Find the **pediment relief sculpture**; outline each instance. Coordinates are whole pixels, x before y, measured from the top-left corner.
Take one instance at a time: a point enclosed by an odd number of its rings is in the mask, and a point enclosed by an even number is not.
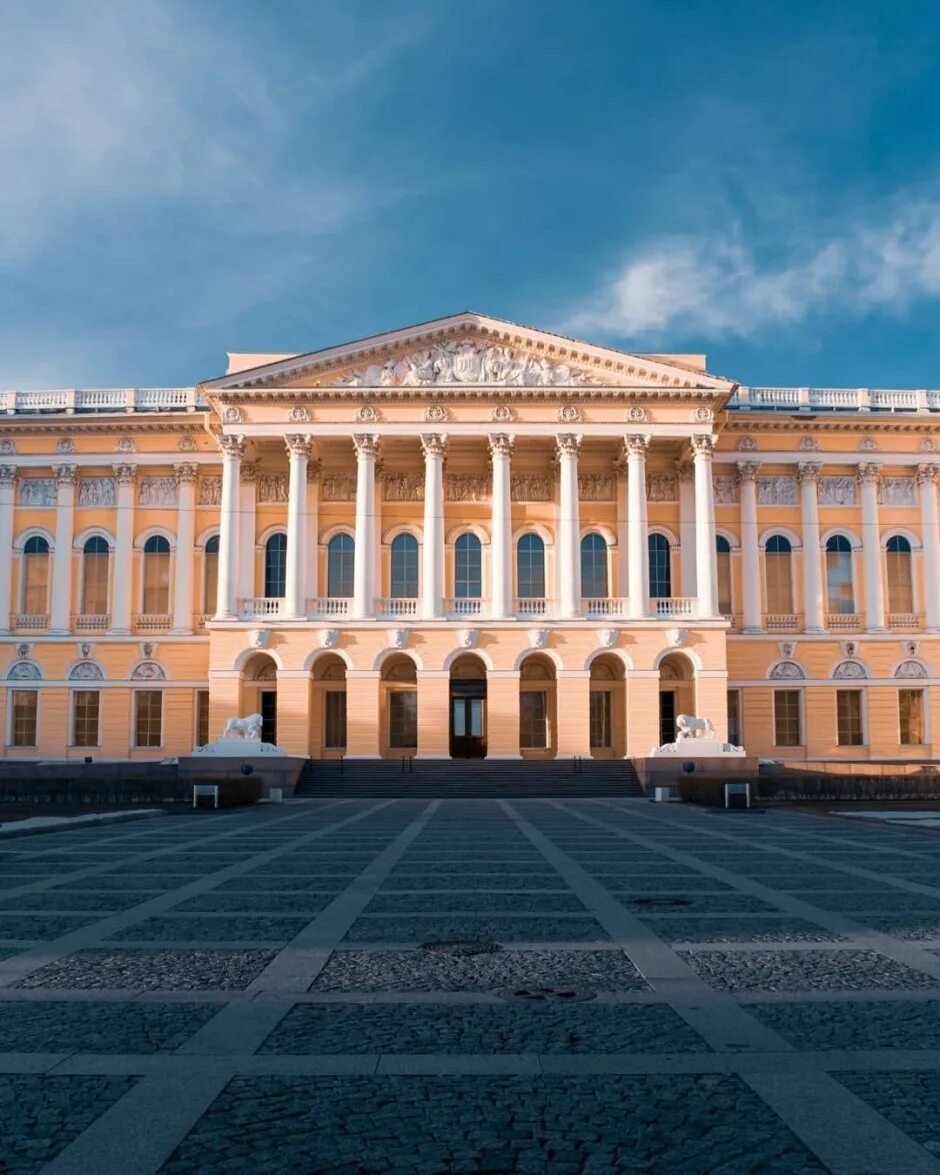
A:
[[[439,344],[381,364],[373,364],[350,373],[336,381],[339,386],[366,387],[399,387],[458,384],[496,384],[525,387],[542,386],[574,386],[599,382],[585,373],[564,364],[555,364],[544,358],[537,358],[515,349],[499,345],[482,344],[466,340]]]

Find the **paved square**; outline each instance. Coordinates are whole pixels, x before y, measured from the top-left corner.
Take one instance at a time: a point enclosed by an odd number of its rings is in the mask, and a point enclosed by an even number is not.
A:
[[[504,1172],[599,1175],[614,1171],[725,1172],[940,1173],[940,836],[926,828],[790,814],[724,814],[634,800],[299,801],[236,812],[203,812],[7,841],[0,856],[0,1170],[104,1175],[153,1172]]]

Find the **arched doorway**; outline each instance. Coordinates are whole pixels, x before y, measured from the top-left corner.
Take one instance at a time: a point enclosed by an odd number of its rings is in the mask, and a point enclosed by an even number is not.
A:
[[[262,741],[277,744],[277,669],[274,661],[268,654],[256,653],[248,660],[244,668],[243,699],[243,708],[246,714],[259,713],[262,718]]]
[[[346,678],[346,663],[336,654],[330,653],[319,656],[315,663],[313,673],[312,724],[314,754],[322,758],[339,758],[345,753],[347,742]]]
[[[486,754],[486,668],[480,658],[472,654],[465,654],[456,659],[450,670],[450,753],[452,758],[483,758]]]
[[[381,670],[381,704],[383,727],[383,754],[393,756],[405,753],[415,753],[417,749],[417,683],[415,663],[406,654],[394,654],[383,662]]]
[[[520,670],[520,753],[523,758],[538,759],[554,758],[557,750],[556,679],[554,661],[542,654],[535,653],[525,657]]]
[[[590,664],[589,727],[591,756],[600,759],[622,758],[626,755],[625,710],[625,675],[623,662],[616,656],[604,654],[595,658]]]
[[[693,667],[688,658],[681,654],[669,654],[662,659],[659,668],[660,675],[659,694],[659,721],[660,745],[673,742],[676,738],[676,727],[675,720],[678,714],[694,714],[694,684]]]

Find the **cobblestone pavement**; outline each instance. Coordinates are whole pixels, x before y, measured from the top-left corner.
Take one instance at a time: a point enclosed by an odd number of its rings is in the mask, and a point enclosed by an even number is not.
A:
[[[14,839],[0,849],[0,1171],[85,1175],[269,1171],[342,1175],[513,1172],[550,1175],[806,1172],[870,1175],[940,1171],[940,837],[928,830],[784,813],[712,813],[633,800],[299,801],[235,812],[200,812]]]

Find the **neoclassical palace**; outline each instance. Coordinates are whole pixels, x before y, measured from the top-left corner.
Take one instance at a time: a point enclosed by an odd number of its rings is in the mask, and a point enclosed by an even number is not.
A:
[[[8,555],[0,582],[0,714],[8,758],[154,759],[185,754],[218,735],[227,717],[260,712],[266,738],[294,755],[315,757],[637,757],[674,738],[677,713],[707,716],[720,736],[758,756],[812,762],[932,759],[940,742],[940,532],[938,526],[940,391],[746,387],[707,372],[704,355],[629,354],[470,312],[304,354],[230,353],[227,374],[184,388],[0,392],[0,549]]]

